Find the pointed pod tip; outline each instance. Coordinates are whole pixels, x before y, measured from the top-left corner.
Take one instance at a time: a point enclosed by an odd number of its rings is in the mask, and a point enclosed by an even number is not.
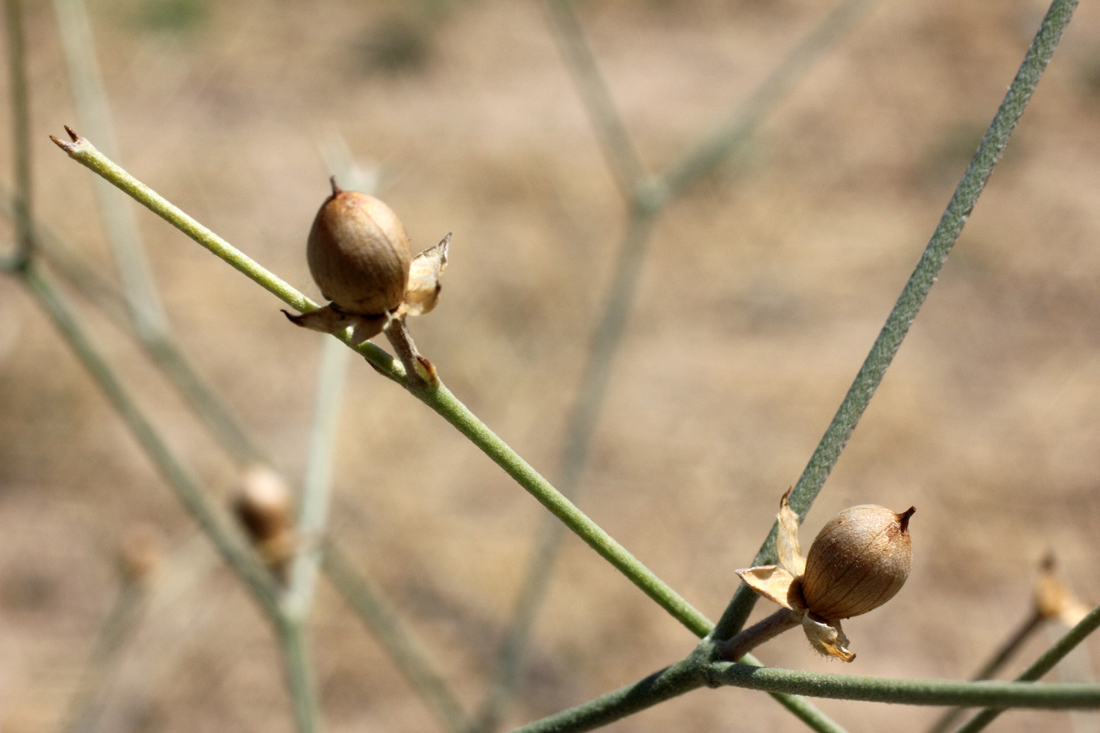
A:
[[[898,519],[902,533],[907,533],[910,518],[916,511],[915,507],[911,506],[908,510],[898,515]]]

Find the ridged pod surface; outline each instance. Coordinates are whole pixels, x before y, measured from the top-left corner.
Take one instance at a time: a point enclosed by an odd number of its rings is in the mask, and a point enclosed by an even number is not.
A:
[[[824,619],[837,620],[863,614],[885,603],[899,591],[910,573],[911,547],[908,524],[913,508],[899,514],[878,505],[859,505],[845,510],[826,523],[813,542],[807,555],[805,572],[801,580],[803,597],[810,612]]]
[[[325,297],[347,313],[361,315],[377,315],[394,310],[402,303],[408,283],[411,258],[407,237],[403,226],[391,208],[377,198],[361,193],[341,190],[333,181],[333,194],[325,200],[315,218],[308,238],[307,259],[312,276]]]

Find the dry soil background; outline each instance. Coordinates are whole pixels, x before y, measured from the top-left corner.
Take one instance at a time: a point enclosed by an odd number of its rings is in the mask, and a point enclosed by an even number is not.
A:
[[[442,305],[411,328],[451,390],[538,468],[551,473],[626,214],[537,3],[488,0],[412,3],[92,0],[90,7],[125,167],[263,264],[316,298],[304,261],[305,232],[328,187],[318,144],[339,134],[361,162],[382,165],[385,197],[421,249],[454,232]],[[749,149],[669,210],[658,227],[585,480],[588,513],[710,618],[719,616],[773,518],[780,493],[797,479],[918,257],[1046,9],[1037,1],[896,0],[880,4],[768,119]],[[859,658],[850,668],[825,662],[793,633],[759,650],[766,662],[795,668],[905,677],[965,678],[1026,614],[1036,561],[1051,548],[1072,588],[1085,600],[1100,601],[1100,204],[1100,11],[1085,2],[927,305],[804,527],[805,540],[835,511],[855,503],[913,506],[914,573],[890,605],[845,625]],[[271,636],[258,612],[201,541],[167,487],[22,287],[5,279],[0,282],[0,718],[5,733],[55,730],[117,585],[115,547],[130,526],[151,522],[163,533],[171,576],[124,660],[104,731],[291,731],[290,713]],[[543,510],[442,420],[359,361],[353,365],[338,448],[336,533],[408,616],[471,708],[479,700]],[[661,171],[748,91],[832,5],[781,0],[599,1],[578,8],[611,88],[648,166]],[[291,477],[300,475],[321,337],[289,326],[275,299],[145,211],[138,216],[173,322],[193,358]],[[574,538],[569,540],[541,621],[519,704],[507,721],[517,725],[639,678],[687,653],[694,638]],[[325,586],[316,612],[315,647],[327,730],[434,731],[434,719],[340,600]],[[75,118],[49,3],[29,2],[36,210],[55,231],[107,265],[89,174],[47,141]],[[225,497],[238,481],[234,467],[135,348],[107,320],[88,312],[92,324],[173,443]],[[616,731],[795,731],[803,727],[766,697],[743,690],[699,691],[613,726]],[[922,730],[938,711],[825,701],[820,706],[854,731]],[[1000,731],[1069,730],[1066,714],[1010,713],[994,726]],[[0,165],[10,186],[11,148],[2,145]]]

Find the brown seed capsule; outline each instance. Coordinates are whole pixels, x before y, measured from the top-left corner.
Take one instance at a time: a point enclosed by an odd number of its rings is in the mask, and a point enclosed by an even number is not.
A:
[[[379,315],[393,310],[402,304],[409,278],[411,257],[404,227],[393,211],[381,200],[365,194],[341,190],[332,178],[333,193],[323,204],[317,214],[308,237],[307,258],[311,274],[325,297],[345,312],[358,315]]]
[[[863,614],[885,603],[899,591],[910,573],[911,548],[908,523],[914,509],[898,514],[878,505],[860,505],[845,510],[829,521],[817,535],[807,555],[805,573],[801,579],[803,596],[808,610],[820,618],[832,621]]]

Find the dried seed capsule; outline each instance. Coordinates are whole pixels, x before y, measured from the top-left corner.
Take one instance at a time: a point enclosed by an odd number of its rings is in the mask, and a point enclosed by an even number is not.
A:
[[[898,514],[878,505],[860,505],[845,510],[829,521],[815,538],[807,555],[805,573],[801,580],[804,599],[809,612],[821,618],[832,621],[863,614],[885,603],[899,591],[910,573],[911,548],[908,523],[914,509]]]
[[[411,257],[404,227],[393,211],[381,200],[365,194],[341,190],[332,178],[333,194],[327,198],[316,215],[308,238],[307,257],[311,274],[325,297],[346,313],[358,315],[379,315],[396,309],[403,301],[409,278]]]

